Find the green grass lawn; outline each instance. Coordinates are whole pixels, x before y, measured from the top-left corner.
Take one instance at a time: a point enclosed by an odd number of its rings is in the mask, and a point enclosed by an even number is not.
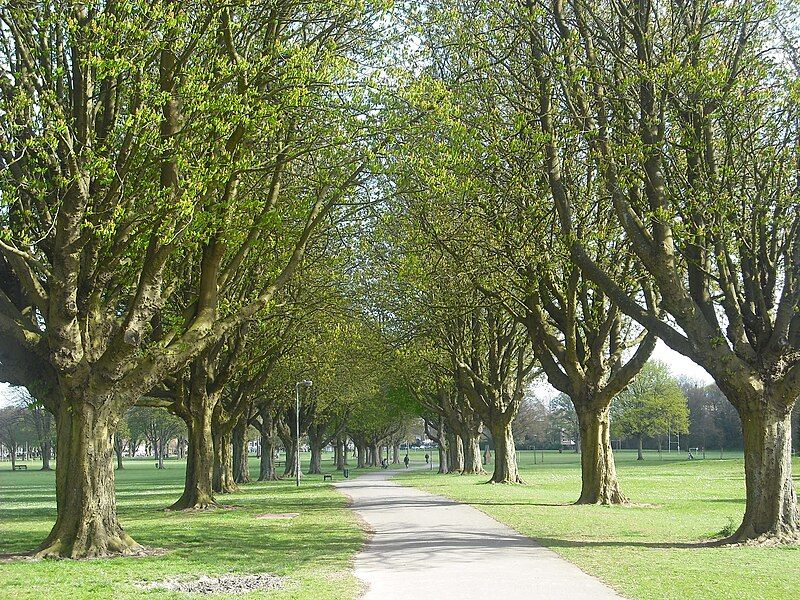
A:
[[[540,452],[534,465],[532,452],[519,452],[520,467],[526,486],[485,485],[486,476],[437,475],[426,471],[403,472],[397,477],[400,482],[471,504],[522,533],[536,539],[616,589],[626,597],[640,599],[771,599],[794,597],[800,589],[800,547],[759,548],[755,547],[690,547],[694,543],[713,537],[726,528],[738,526],[744,509],[743,461],[741,455],[728,453],[722,461],[719,452],[707,454],[708,460],[686,461],[686,454],[647,452],[645,461],[637,462],[635,452],[616,452],[618,471],[623,491],[634,503],[629,507],[570,506],[580,492],[579,457],[573,453],[545,452],[543,465]],[[795,460],[794,473],[800,473],[800,461]]]
[[[182,492],[184,464],[169,460],[164,471],[155,470],[153,460],[127,461],[124,471],[117,471],[117,492],[119,515],[124,527],[137,541],[151,548],[163,548],[167,552],[161,556],[84,561],[0,561],[0,598],[29,599],[182,598],[187,596],[173,592],[140,590],[133,585],[138,581],[153,581],[168,577],[267,572],[289,578],[288,584],[282,592],[252,593],[247,598],[334,600],[350,600],[359,594],[360,584],[352,574],[352,559],[365,538],[344,498],[319,476],[305,476],[298,491],[292,481],[247,484],[239,493],[218,498],[237,509],[191,513],[163,512]],[[55,519],[54,474],[38,472],[39,465],[32,461],[27,472],[11,472],[10,464],[3,461],[0,465],[0,554],[33,550],[48,533]],[[265,513],[298,512],[300,516],[292,520],[258,520],[254,515]],[[251,457],[251,473],[257,477],[257,459]]]

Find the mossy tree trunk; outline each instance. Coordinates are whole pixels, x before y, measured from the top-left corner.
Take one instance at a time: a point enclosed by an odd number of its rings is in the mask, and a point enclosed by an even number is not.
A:
[[[472,436],[469,432],[465,432],[461,437],[462,444],[464,451],[464,459],[463,474],[484,474],[485,472],[482,465],[479,444],[479,437],[476,435]]]
[[[212,435],[213,442],[214,456],[212,475],[212,487],[215,493],[235,493],[239,489],[233,477],[232,435],[229,431]]]
[[[271,406],[261,405],[258,408],[260,418],[259,427],[261,438],[261,452],[259,472],[259,481],[273,481],[278,479],[275,463],[275,436],[276,438],[275,426]]]
[[[495,453],[494,470],[489,483],[496,483],[511,484],[524,483],[518,471],[514,439],[510,420],[497,420],[489,426],[494,441],[495,449]]]
[[[50,533],[36,553],[37,557],[88,558],[135,554],[144,550],[122,528],[117,518],[114,485],[113,450],[112,439],[116,419],[109,414],[95,411],[90,402],[62,402],[57,421],[57,440],[56,485],[57,519]]]
[[[580,408],[576,405],[580,431],[580,438],[582,483],[581,494],[576,504],[625,504],[627,500],[620,490],[616,472],[610,436],[610,406],[602,406],[598,408]]]
[[[248,427],[248,417],[244,413],[239,419],[232,432],[233,452],[233,474],[234,482],[238,484],[245,484],[250,483],[248,447],[247,433]]]
[[[748,403],[750,408],[739,409],[742,424],[745,458],[746,508],[742,523],[730,540],[736,542],[758,541],[773,542],[797,542],[800,538],[800,516],[798,512],[796,492],[792,478],[791,429],[791,411],[793,404],[771,398],[765,395],[761,402]]]

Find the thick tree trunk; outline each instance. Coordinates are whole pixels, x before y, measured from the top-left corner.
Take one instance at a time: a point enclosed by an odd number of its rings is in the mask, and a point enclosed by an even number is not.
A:
[[[357,460],[357,468],[365,468],[367,464],[367,450],[366,445],[362,444],[356,444]]]
[[[52,451],[51,442],[48,440],[43,443],[40,447],[41,452],[42,464],[41,471],[52,471],[50,463]]]
[[[322,448],[316,443],[312,442],[310,445],[310,449],[311,455],[309,465],[309,474],[321,474],[322,472],[321,466],[322,460]]]
[[[370,445],[370,457],[369,466],[374,467],[380,466],[381,456],[378,444],[375,443]]]
[[[643,436],[640,435],[638,438],[638,449],[637,460],[644,460],[643,453]]]
[[[114,451],[116,455],[117,463],[117,470],[121,470],[124,469],[123,460],[123,445],[119,436],[115,434],[114,437]]]
[[[462,473],[467,474],[485,474],[485,470],[482,468],[478,436],[473,436],[467,433],[461,436],[462,445],[464,452],[464,464]]]
[[[237,423],[233,430],[233,474],[234,482],[238,484],[245,484],[251,481],[249,473],[248,452],[247,431],[248,425],[246,416],[242,416]]]
[[[164,460],[166,449],[165,447],[167,443],[163,441],[159,441],[155,447],[156,456],[157,460],[157,468],[161,470],[165,469],[164,464]]]
[[[57,519],[50,533],[37,552],[37,557],[87,558],[135,554],[143,551],[142,547],[125,533],[118,521],[115,500],[112,438],[115,422],[107,416],[98,415],[89,403],[81,402],[72,406],[63,401],[57,421],[57,442],[56,483]]]
[[[261,452],[259,474],[259,481],[274,481],[278,479],[275,464],[274,424],[272,416],[268,409],[260,409],[261,423]]]
[[[798,512],[796,492],[792,480],[791,433],[791,406],[781,405],[767,398],[754,410],[740,410],[743,432],[745,459],[746,508],[742,523],[729,541],[738,542],[754,541],[759,543],[796,542],[800,539],[800,516]]]
[[[15,470],[16,464],[16,457],[17,443],[12,444],[7,446],[10,456],[12,471]]]
[[[277,427],[277,432],[283,446],[285,454],[285,461],[283,477],[287,477],[294,474],[293,470],[295,450],[293,440],[288,427],[283,424],[276,423]]]
[[[500,421],[489,425],[491,431],[495,447],[495,452],[494,471],[489,483],[524,483],[519,475],[517,466],[515,446],[510,422]]]
[[[616,472],[610,437],[609,406],[599,410],[585,409],[577,411],[580,430],[581,465],[582,475],[582,488],[577,504],[625,504],[627,500],[620,490]]]
[[[457,434],[448,431],[447,439],[447,443],[449,454],[448,470],[452,473],[461,473],[464,468],[464,451],[461,439]]]
[[[184,490],[181,496],[169,509],[174,510],[193,509],[197,510],[211,508],[218,506],[213,497],[212,474],[214,459],[214,450],[211,429],[211,411],[199,409],[192,416],[184,417],[187,428],[187,449],[186,470]]]
[[[278,478],[275,465],[275,448],[271,439],[262,437],[259,476],[258,481],[276,481]]]
[[[392,447],[392,464],[401,464],[400,455],[400,442],[395,442]]]
[[[438,457],[439,459],[438,474],[448,474],[448,455],[446,439],[444,435],[440,434],[438,446]]]
[[[212,487],[215,493],[234,493],[238,491],[238,487],[233,476],[232,446],[231,433],[213,435],[214,458],[212,480]]]

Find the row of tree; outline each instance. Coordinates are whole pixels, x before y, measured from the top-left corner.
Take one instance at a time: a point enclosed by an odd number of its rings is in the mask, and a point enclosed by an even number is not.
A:
[[[128,0],[113,3],[31,2],[1,7],[0,142],[0,380],[25,387],[56,419],[56,522],[38,555],[86,558],[141,551],[116,519],[112,435],[131,406],[165,408],[185,423],[187,442],[186,484],[174,508],[214,507],[214,493],[234,489],[246,426],[254,422],[267,439],[297,430],[291,407],[295,381],[313,379],[300,420],[313,449],[345,431],[374,461],[408,405],[423,415],[448,469],[480,472],[477,438],[485,426],[496,444],[493,482],[519,482],[512,427],[529,379],[540,374],[572,401],[581,431],[582,503],[624,503],[611,448],[611,403],[642,371],[658,339],[705,368],[740,416],[745,454],[746,512],[733,540],[796,541],[800,524],[791,473],[790,414],[800,390],[800,235],[796,78],[790,12],[776,4],[597,0],[399,3],[356,0],[210,3]]]
[[[625,503],[616,475],[611,444],[611,402],[627,388],[633,388],[658,339],[704,368],[739,416],[745,459],[746,510],[732,541],[798,541],[800,524],[791,466],[791,414],[800,390],[800,219],[795,51],[792,9],[783,4],[577,0],[513,2],[428,3],[416,13],[416,81],[405,91],[420,120],[400,133],[386,161],[386,209],[376,220],[372,276],[390,291],[372,298],[374,309],[392,317],[391,340],[419,363],[406,378],[428,413],[429,427],[457,468],[472,472],[476,423],[489,428],[497,450],[493,482],[518,482],[511,424],[521,404],[526,379],[540,373],[572,402],[578,421],[582,468],[580,503]]]

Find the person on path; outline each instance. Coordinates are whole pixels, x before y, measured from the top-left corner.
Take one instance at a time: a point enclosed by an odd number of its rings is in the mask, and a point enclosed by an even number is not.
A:
[[[406,469],[407,467],[408,469],[410,460],[408,454],[406,454],[404,458],[404,462]]]
[[[425,461],[427,465],[429,461],[429,454],[426,453],[425,456]]]

